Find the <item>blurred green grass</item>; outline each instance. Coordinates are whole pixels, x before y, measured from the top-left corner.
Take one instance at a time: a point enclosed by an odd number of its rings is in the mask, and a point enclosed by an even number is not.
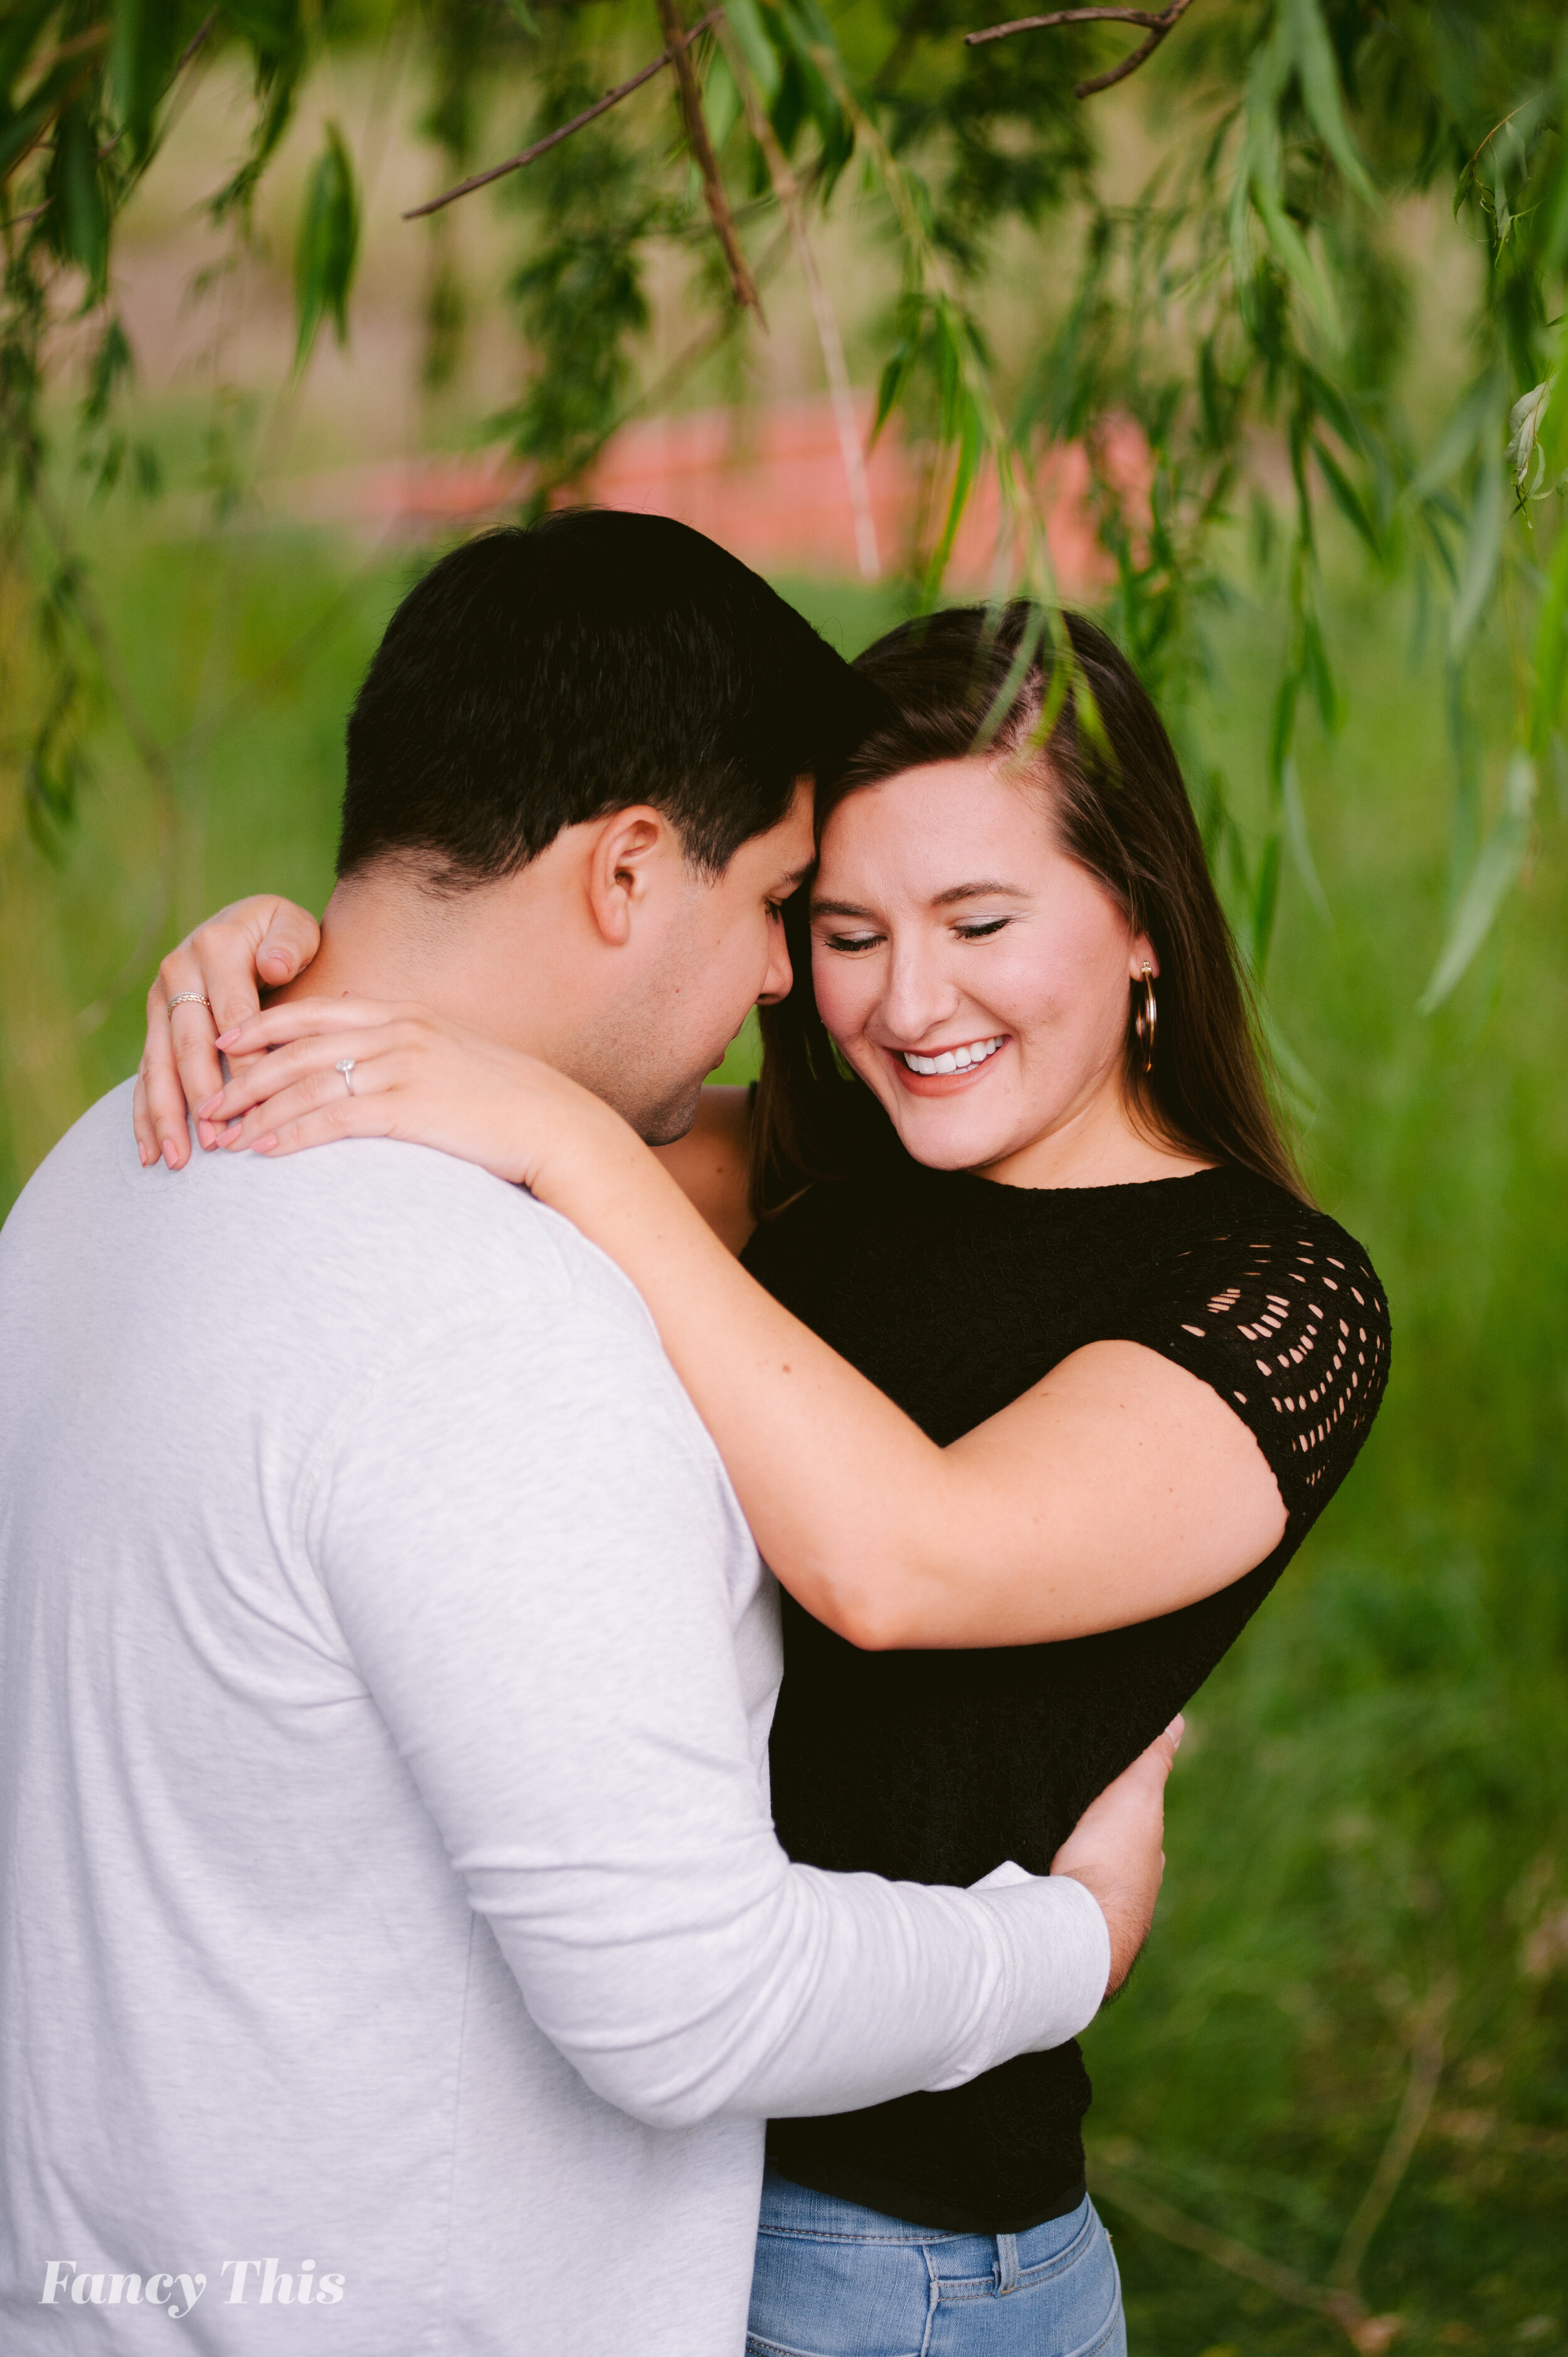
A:
[[[1568,2347],[1568,1361],[1562,1329],[1568,1287],[1568,1103],[1561,1075],[1568,1028],[1568,833],[1561,797],[1543,817],[1541,856],[1477,967],[1435,1019],[1413,1012],[1444,926],[1448,759],[1436,662],[1410,654],[1408,617],[1368,590],[1337,648],[1350,718],[1337,741],[1305,750],[1303,784],[1333,926],[1288,889],[1270,979],[1270,1009],[1311,1103],[1306,1157],[1323,1201],[1370,1246],[1394,1309],[1394,1370],[1383,1416],[1348,1487],[1257,1622],[1198,1699],[1171,1798],[1169,1883],[1154,1940],[1131,1988],[1090,2034],[1094,2152],[1139,2357],[1223,2357],[1346,2349],[1338,2324],[1170,2239],[1171,2211],[1322,2287],[1401,2120],[1422,2130],[1372,2234],[1361,2277],[1368,2310],[1401,2318],[1400,2350],[1557,2352]],[[168,746],[177,827],[160,906],[157,810],[115,722],[104,716],[81,816],[52,868],[13,841],[5,871],[9,947],[0,951],[0,1204],[76,1110],[134,1068],[156,951],[222,899],[264,884],[319,907],[330,883],[344,716],[366,659],[421,557],[244,523],[193,539],[103,525],[94,554],[101,592],[151,726]],[[1275,653],[1262,613],[1240,606],[1216,628],[1217,675],[1186,721],[1228,763],[1244,822],[1262,757]],[[897,593],[790,580],[779,584],[849,653],[898,616]],[[1441,2073],[1423,2120],[1421,2070],[1441,2029]]]

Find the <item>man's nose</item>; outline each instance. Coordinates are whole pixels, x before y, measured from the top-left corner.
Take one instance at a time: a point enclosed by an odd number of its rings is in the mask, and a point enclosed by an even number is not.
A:
[[[789,996],[793,981],[792,966],[782,926],[773,927],[768,965],[757,1003],[764,1005],[775,1004]]]

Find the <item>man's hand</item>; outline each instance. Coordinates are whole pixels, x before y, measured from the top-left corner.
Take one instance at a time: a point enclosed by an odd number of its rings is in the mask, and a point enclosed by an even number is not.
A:
[[[259,895],[234,904],[206,921],[165,958],[148,996],[146,1040],[134,1098],[133,1119],[144,1168],[163,1158],[172,1169],[182,1168],[189,1154],[187,1116],[223,1085],[215,1038],[259,1009],[261,988],[279,988],[308,966],[319,944],[319,930],[308,911],[275,895]],[[209,1151],[218,1140],[213,1125],[198,1121],[199,1143]]]
[[[1069,1875],[1083,1882],[1101,1906],[1111,1935],[1112,1966],[1106,1995],[1113,1994],[1125,1980],[1150,1931],[1165,1865],[1163,1844],[1165,1788],[1185,1726],[1179,1715],[1161,1736],[1090,1805],[1052,1861],[1051,1872]]]

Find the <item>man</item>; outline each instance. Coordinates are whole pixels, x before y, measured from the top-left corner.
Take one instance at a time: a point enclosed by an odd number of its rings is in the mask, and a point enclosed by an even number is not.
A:
[[[0,1240],[0,1861],[8,1904],[0,1941],[1,2339],[7,2352],[129,2347],[158,2305],[203,2352],[295,2348],[471,2357],[739,2357],[767,2115],[837,2110],[963,2079],[1082,2028],[1142,1937],[1158,1876],[1158,1769],[1101,1807],[1067,1873],[972,1894],[825,1875],[785,1859],[768,1815],[765,1743],[779,1673],[776,1601],[716,1457],[628,1283],[564,1222],[483,1171],[393,1143],[284,1161],[199,1155],[183,1173],[141,1167],[120,1090],[86,1115],[34,1179]],[[812,856],[808,779],[862,725],[853,676],[763,584],[701,537],[660,520],[587,513],[478,542],[438,565],[394,616],[351,717],[339,873],[309,989],[411,996],[585,1080],[655,1140],[675,1137],[748,1004],[789,985],[778,909]],[[173,1016],[213,1036],[199,995]]]

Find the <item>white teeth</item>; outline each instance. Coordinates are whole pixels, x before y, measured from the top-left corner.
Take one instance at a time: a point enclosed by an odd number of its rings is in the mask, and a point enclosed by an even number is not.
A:
[[[901,1051],[907,1067],[918,1074],[931,1076],[970,1069],[983,1062],[995,1053],[1004,1042],[1005,1035],[1000,1035],[988,1040],[963,1045],[952,1049],[942,1050],[933,1056],[923,1056],[911,1051]]]

